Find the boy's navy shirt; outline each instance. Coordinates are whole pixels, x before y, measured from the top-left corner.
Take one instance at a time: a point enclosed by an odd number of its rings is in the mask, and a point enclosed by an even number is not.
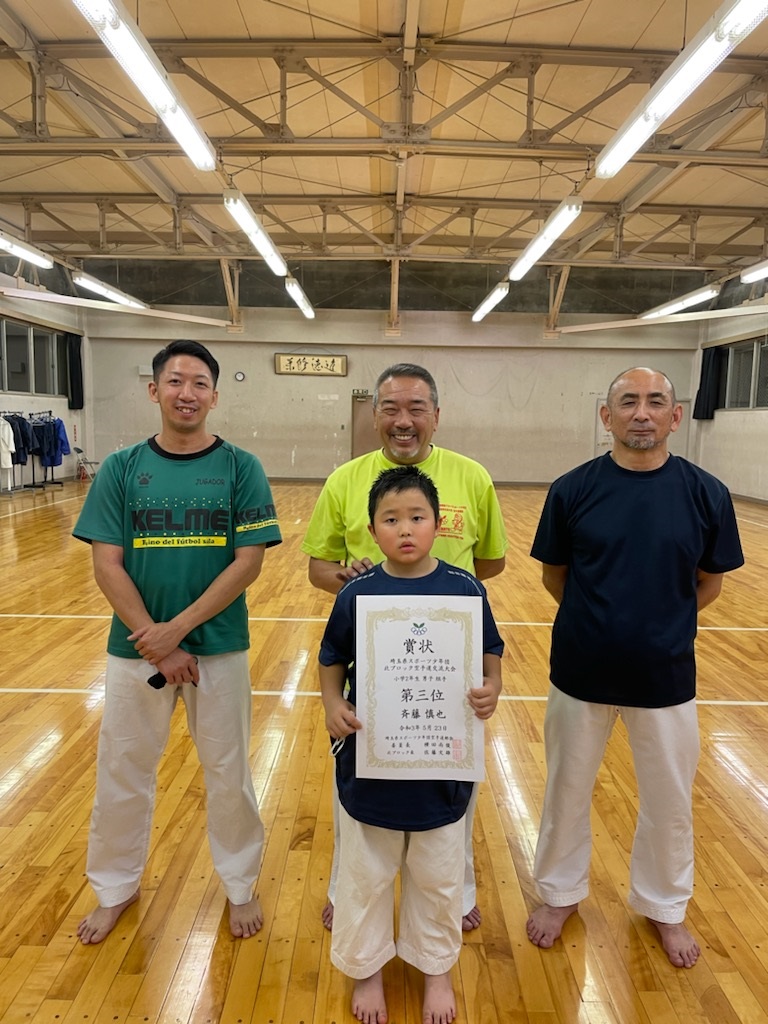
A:
[[[474,783],[464,781],[358,779],[355,774],[356,735],[350,734],[336,756],[336,771],[340,802],[350,816],[366,824],[403,831],[423,831],[441,827],[459,820],[465,815]],[[350,703],[356,704],[356,681],[354,660],[356,647],[356,599],[358,595],[407,596],[415,595],[480,596],[483,604],[483,653],[502,656],[504,645],[493,618],[484,586],[469,573],[438,560],[437,568],[426,576],[411,578],[390,576],[379,564],[370,571],[347,582],[338,594],[321,643],[319,659],[322,665],[342,664],[346,667]]]

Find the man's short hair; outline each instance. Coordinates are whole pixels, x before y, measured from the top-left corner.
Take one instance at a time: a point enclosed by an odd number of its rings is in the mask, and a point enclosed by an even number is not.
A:
[[[421,380],[427,384],[430,392],[430,398],[436,410],[439,405],[437,386],[434,379],[427,369],[415,364],[401,363],[389,367],[380,374],[375,385],[373,397],[374,408],[378,406],[379,391],[382,384],[390,378],[413,378]]]
[[[657,370],[647,367],[631,367],[616,376],[609,386],[604,404],[610,406],[616,386],[627,374],[640,370],[653,374],[659,374],[665,380],[670,392],[672,404],[675,405],[677,400],[674,386],[671,381],[663,371]]]
[[[205,346],[195,341],[182,339],[171,342],[159,352],[155,356],[152,363],[153,377],[157,384],[159,376],[169,360],[174,357],[185,355],[198,358],[207,365],[211,373],[214,388],[216,387],[220,371],[219,365],[217,361]]]
[[[384,496],[391,492],[400,493],[405,490],[414,489],[421,491],[434,513],[436,524],[440,518],[440,507],[438,493],[434,483],[430,477],[415,466],[405,465],[383,470],[374,482],[369,493],[368,507],[369,519],[373,525],[375,513]]]

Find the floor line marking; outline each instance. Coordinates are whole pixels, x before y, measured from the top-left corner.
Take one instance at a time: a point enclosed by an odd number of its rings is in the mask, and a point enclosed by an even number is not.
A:
[[[36,695],[82,695],[104,699],[104,688],[72,688],[0,687],[0,696],[13,694]],[[282,690],[250,690],[253,697],[267,697],[290,698],[303,697],[320,698],[322,694],[318,691]],[[697,699],[697,704],[703,706],[767,707],[768,701],[750,700],[716,699]],[[507,695],[503,694],[499,698],[500,702],[520,703],[525,702],[545,703],[548,695]]]
[[[51,619],[67,621],[86,620],[111,620],[112,615],[92,614],[18,613],[0,613],[0,619]],[[249,616],[248,622],[288,623],[303,622],[310,623],[319,622],[323,623],[327,621],[327,617],[297,617],[265,616],[261,617]],[[757,627],[737,626],[699,626],[697,632],[768,632],[768,626]],[[522,621],[496,620],[497,626],[512,627],[549,628],[554,624],[550,621]]]

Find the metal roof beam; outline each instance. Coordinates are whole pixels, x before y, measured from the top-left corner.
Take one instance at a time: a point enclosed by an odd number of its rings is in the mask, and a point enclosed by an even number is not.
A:
[[[425,60],[456,62],[487,62],[505,64],[518,62],[554,65],[617,68],[645,68],[652,66],[663,72],[678,56],[680,51],[596,47],[490,44],[443,41],[419,36],[420,64]],[[351,60],[395,59],[399,64],[403,46],[402,35],[383,37],[380,41],[356,40],[266,40],[181,40],[170,42],[166,39],[148,40],[153,47],[182,58],[259,59],[305,59],[338,58]],[[103,59],[107,52],[101,42],[96,40],[62,41],[52,39],[40,42],[47,55],[59,59]],[[756,75],[765,74],[765,58],[731,54],[717,67],[716,72]],[[9,54],[0,52],[0,59],[8,59]]]
[[[325,76],[313,69],[304,59],[296,61],[284,61],[286,72],[305,75],[321,85],[347,105],[381,128],[385,125],[384,120],[339,87]]]
[[[477,99],[491,91],[494,87],[520,71],[515,65],[510,64],[500,72],[477,86],[451,105],[420,126],[421,132],[431,132],[434,128]],[[536,72],[531,68],[525,72],[530,77]]]
[[[418,24],[420,4],[420,0],[406,0],[406,8],[403,26],[403,48],[402,55],[403,63],[406,67],[414,65],[418,38]]]
[[[158,48],[157,55],[165,67],[169,72],[183,74],[199,85],[205,90],[220,100],[230,109],[237,113],[251,124],[258,128],[268,137],[281,137],[282,133],[280,124],[270,124],[259,117],[247,107],[207,78],[188,65],[180,58],[168,53],[164,48]]]
[[[553,137],[560,133],[567,127],[587,114],[607,100],[626,88],[628,85],[643,81],[645,79],[634,69],[623,79],[582,105],[579,109],[569,114],[554,126],[544,129],[536,129],[531,132],[530,141],[535,142],[547,142]]]
[[[490,142],[470,140],[432,140],[357,138],[344,139],[310,138],[277,141],[265,138],[251,139],[239,137],[210,139],[223,158],[277,154],[293,158],[323,156],[366,155],[391,155],[406,146],[423,157],[471,156],[476,158],[566,162],[581,167],[602,148],[601,144],[570,144],[522,145],[516,142]],[[0,158],[11,156],[101,156],[111,154],[117,149],[144,157],[159,156],[185,158],[175,141],[120,138],[67,137],[42,140],[0,139]],[[765,168],[765,156],[756,150],[701,150],[687,148],[670,150],[639,150],[632,158],[632,163],[672,165],[687,164],[734,167]]]
[[[686,222],[686,217],[682,216],[662,228],[652,236],[641,243],[627,250],[627,255],[632,256],[636,256],[641,252],[655,244],[658,240],[676,230],[681,224]]]
[[[156,194],[146,192],[86,193],[29,191],[0,191],[0,204],[18,204],[31,199],[41,204],[64,203],[76,205],[95,205],[103,201],[113,202],[122,206],[131,205],[147,206],[165,204]],[[474,210],[513,211],[530,211],[534,217],[547,216],[557,204],[536,199],[509,199],[494,197],[475,197],[469,202],[463,197],[453,195],[427,196],[408,196],[408,208],[453,209],[460,207],[470,207]],[[257,205],[272,207],[286,206],[307,207],[339,206],[364,208],[394,205],[394,196],[390,194],[364,194],[338,195],[331,193],[293,195],[289,194],[270,194],[268,201]],[[635,208],[632,213],[650,216],[670,216],[681,217],[694,212],[703,218],[755,219],[765,213],[765,206],[684,205],[665,203],[648,203]],[[183,193],[178,196],[179,201],[190,206],[221,206],[222,201],[220,193]],[[583,207],[584,213],[620,213],[620,203],[586,200]]]

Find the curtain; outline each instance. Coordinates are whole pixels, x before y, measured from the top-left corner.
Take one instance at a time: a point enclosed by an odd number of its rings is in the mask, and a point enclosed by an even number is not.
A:
[[[75,410],[83,409],[84,405],[82,357],[81,351],[82,339],[79,335],[65,333],[67,354],[69,390],[68,397],[68,408]]]
[[[703,350],[699,388],[696,396],[693,413],[693,419],[713,419],[715,411],[718,406],[718,400],[721,362],[720,351],[717,345]]]

